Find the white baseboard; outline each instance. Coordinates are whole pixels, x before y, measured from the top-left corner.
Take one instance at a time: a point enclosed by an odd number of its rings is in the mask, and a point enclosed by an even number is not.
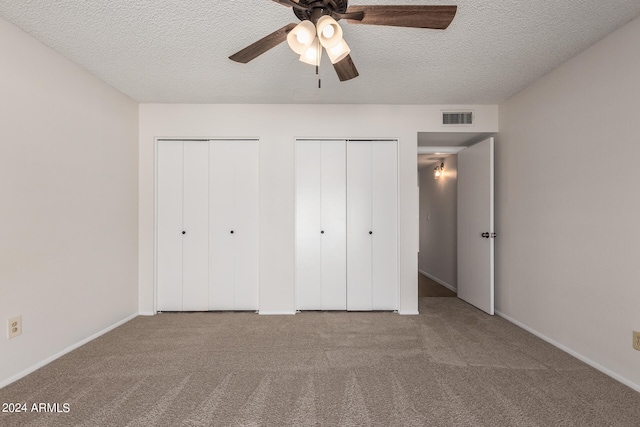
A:
[[[633,389],[638,392],[640,392],[640,385],[633,382],[627,379],[592,360],[575,351],[570,348],[565,346],[535,330],[522,323],[495,309],[495,313],[499,316],[536,336],[562,350],[585,363],[625,385]]]
[[[258,313],[260,315],[294,315],[297,313],[294,311],[269,311],[259,310]]]
[[[0,383],[0,389],[22,378],[48,364],[66,354],[97,338],[102,335],[116,328],[138,316],[138,312],[132,315],[78,342],[70,346],[56,354],[40,362],[1,382]]]
[[[452,291],[457,293],[457,288],[442,280],[422,270],[419,270],[419,272],[432,280],[449,289]]]
[[[399,311],[398,314],[403,315],[419,315],[419,311],[415,310],[417,311]]]
[[[145,311],[146,312],[139,312],[139,315],[142,316],[154,316],[158,313],[153,312],[149,312]]]

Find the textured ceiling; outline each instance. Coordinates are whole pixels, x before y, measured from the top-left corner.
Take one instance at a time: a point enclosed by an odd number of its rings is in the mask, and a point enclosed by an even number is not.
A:
[[[314,67],[300,63],[296,55],[283,43],[247,64],[238,64],[226,58],[230,55],[290,22],[298,22],[291,9],[267,0],[49,0],[0,0],[0,15],[139,102],[194,103],[364,103],[387,104],[496,104],[512,95],[587,47],[640,14],[640,2],[636,0],[488,0],[429,1],[351,0],[350,5],[389,4],[458,4],[458,12],[450,27],[445,31],[341,24],[360,77],[347,82],[339,82],[325,53],[319,72],[323,87],[319,89]]]

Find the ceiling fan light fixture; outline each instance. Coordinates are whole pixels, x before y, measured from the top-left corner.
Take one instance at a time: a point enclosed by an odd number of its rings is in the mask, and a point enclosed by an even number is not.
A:
[[[346,57],[346,56],[350,54],[350,49],[346,42],[342,39],[340,43],[330,48],[327,48],[327,53],[332,64],[336,64]]]
[[[328,49],[340,43],[343,38],[343,32],[337,21],[329,15],[325,15],[318,19],[316,26],[318,37],[322,46]]]
[[[305,51],[300,57],[300,61],[310,65],[314,65],[319,66],[322,53],[322,48],[317,37],[316,37]]]
[[[291,49],[302,56],[313,42],[315,38],[316,29],[312,22],[307,20],[301,22],[292,30],[291,30],[287,36],[287,41]]]

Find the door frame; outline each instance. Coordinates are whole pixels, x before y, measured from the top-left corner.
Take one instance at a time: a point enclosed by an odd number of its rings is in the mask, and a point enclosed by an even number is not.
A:
[[[492,187],[496,186],[495,185],[495,133],[486,134],[478,133],[469,133],[468,139],[466,144],[462,145],[444,146],[440,145],[426,146],[418,146],[417,155],[424,154],[429,154],[440,153],[454,155],[458,156],[460,152],[476,144],[484,141],[488,139],[494,139],[493,147],[493,155],[491,161],[491,167],[493,168]],[[492,258],[491,273],[493,282],[491,291],[493,300],[492,305],[495,311],[495,239],[495,214],[493,216],[493,220],[492,229],[488,231],[492,233],[491,244],[494,248],[494,254]],[[456,210],[456,231],[459,227],[458,222],[458,214]],[[455,265],[457,270],[458,266],[458,257],[456,253]],[[437,282],[441,282],[437,278],[427,275],[431,279]],[[418,221],[420,223],[421,213],[418,209]],[[495,201],[491,209],[495,213]],[[458,292],[458,282],[454,291]],[[418,232],[420,237],[420,228],[418,226]],[[458,184],[456,180],[456,193]],[[418,188],[419,194],[420,198],[420,191]],[[416,161],[419,159],[416,156]]]

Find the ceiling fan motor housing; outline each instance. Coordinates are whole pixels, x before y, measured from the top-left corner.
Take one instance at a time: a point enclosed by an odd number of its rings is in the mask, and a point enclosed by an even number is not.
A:
[[[306,20],[310,20],[315,23],[321,16],[333,14],[333,12],[341,14],[346,12],[348,5],[348,0],[298,0],[299,5],[308,7],[307,11],[295,8],[293,10],[294,13],[301,21]]]

